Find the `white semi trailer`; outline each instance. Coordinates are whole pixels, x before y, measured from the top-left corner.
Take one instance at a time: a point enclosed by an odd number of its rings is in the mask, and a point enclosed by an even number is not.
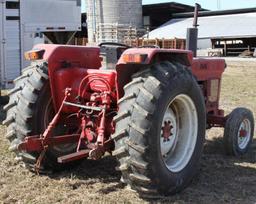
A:
[[[55,43],[66,44],[75,32],[81,30],[81,0],[0,0],[0,78],[1,88],[10,88],[12,85],[13,79],[20,75],[22,69],[28,65],[23,56],[24,52],[31,49],[35,44],[44,42],[47,37],[48,42]]]

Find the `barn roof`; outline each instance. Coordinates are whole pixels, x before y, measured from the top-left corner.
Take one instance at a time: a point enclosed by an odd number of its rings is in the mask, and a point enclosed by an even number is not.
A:
[[[210,38],[230,38],[247,37],[251,37],[256,36],[256,28],[255,24],[256,20],[256,15],[255,11],[250,13],[236,14],[216,16],[199,17],[198,23],[199,25],[199,39]],[[163,25],[149,33],[149,39],[158,38],[164,38],[168,39],[173,38],[186,38],[186,31],[188,27],[192,27],[193,22],[193,18],[177,18],[169,21]]]

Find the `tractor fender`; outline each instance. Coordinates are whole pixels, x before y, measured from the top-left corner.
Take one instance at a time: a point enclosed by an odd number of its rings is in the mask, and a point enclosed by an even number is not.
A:
[[[63,82],[68,81],[75,78],[75,74],[67,76],[62,76],[61,70],[65,70],[68,68],[76,68],[93,69],[98,70],[101,66],[100,50],[99,47],[92,47],[78,46],[66,45],[44,44],[39,44],[34,46],[33,50],[44,50],[43,58],[41,60],[47,62],[48,66],[48,72],[50,84],[51,92],[53,99],[55,110],[58,110],[59,106],[63,99],[63,95],[64,91],[59,89],[59,84],[55,74],[59,73],[59,76]]]
[[[79,67],[83,67],[93,69],[99,69],[101,66],[101,60],[99,55],[100,53],[100,48],[98,47],[89,47],[81,46],[67,45],[45,44],[38,44],[33,47],[33,50],[44,50],[43,59],[41,60],[47,61],[49,66],[48,70],[52,71],[56,71],[56,69],[63,68],[62,66],[61,66],[63,62],[66,62],[70,64],[75,64]]]
[[[138,54],[147,55],[147,57],[143,64],[150,64],[158,61],[169,60],[175,60],[173,59],[181,60],[181,63],[185,65],[189,66],[192,64],[193,58],[193,52],[188,50],[169,49],[149,48],[130,48],[132,49],[127,49],[123,54],[123,55],[132,54]],[[127,64],[122,57],[121,57],[118,62],[117,65],[118,66]]]
[[[190,67],[192,65],[193,59],[193,52],[188,50],[167,49],[151,48],[130,48],[132,49],[127,49],[122,55],[119,60],[116,66],[117,75],[118,93],[118,97],[120,98],[124,95],[123,88],[124,86],[131,81],[131,76],[135,73],[142,70],[147,68],[150,64],[152,64],[163,61],[175,61]],[[139,64],[133,63],[127,63],[122,56],[127,55],[139,55],[137,54],[145,55],[147,56],[144,62]]]

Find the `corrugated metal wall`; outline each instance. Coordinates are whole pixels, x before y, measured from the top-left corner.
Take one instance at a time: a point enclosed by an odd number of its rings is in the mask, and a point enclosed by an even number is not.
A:
[[[21,68],[20,47],[20,28],[19,5],[19,1],[17,0],[12,0],[1,4],[0,5],[1,6],[3,6],[4,13],[2,13],[3,22],[2,29],[1,29],[3,34],[2,39],[3,65],[1,68],[1,80],[2,84],[5,88],[9,88],[10,84],[11,84],[12,80],[20,75]]]
[[[57,32],[61,33],[65,31],[75,31],[80,30],[81,24],[81,18],[80,14],[81,10],[80,5],[80,0],[7,0],[0,0],[0,74],[0,81],[3,88],[11,88],[13,80],[20,75],[21,69],[28,65],[30,63],[23,58],[23,53],[28,50],[32,49],[32,46],[39,41],[44,43],[44,39],[40,37],[42,32],[48,31],[49,32]]]
[[[2,79],[2,78],[3,75],[2,70],[4,66],[3,58],[4,60],[3,53],[3,7],[0,3],[0,83]]]

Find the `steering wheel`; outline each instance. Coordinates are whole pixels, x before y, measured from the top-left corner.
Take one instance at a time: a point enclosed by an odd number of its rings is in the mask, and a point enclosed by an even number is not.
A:
[[[111,45],[120,46],[128,48],[130,48],[132,47],[125,44],[113,42],[104,42],[102,43],[101,43],[97,46],[101,47],[105,45]]]

